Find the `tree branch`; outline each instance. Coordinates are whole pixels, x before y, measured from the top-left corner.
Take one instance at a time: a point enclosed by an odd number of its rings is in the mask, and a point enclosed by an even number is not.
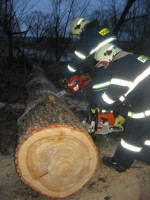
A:
[[[124,10],[118,22],[113,31],[115,34],[118,32],[125,21],[125,18],[128,12],[132,6],[133,4],[136,0],[128,0],[128,1]]]

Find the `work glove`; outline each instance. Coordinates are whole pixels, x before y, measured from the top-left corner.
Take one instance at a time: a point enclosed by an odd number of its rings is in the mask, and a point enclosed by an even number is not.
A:
[[[69,79],[65,77],[65,79],[63,76],[63,78],[59,80],[61,85],[66,88],[67,86],[67,82],[68,84]]]
[[[125,118],[123,116],[119,115],[118,115],[115,120],[114,127],[119,127],[117,128],[123,129],[123,126],[122,126],[125,122]]]
[[[91,108],[91,113],[94,114],[100,112],[100,110],[97,106],[97,108]]]

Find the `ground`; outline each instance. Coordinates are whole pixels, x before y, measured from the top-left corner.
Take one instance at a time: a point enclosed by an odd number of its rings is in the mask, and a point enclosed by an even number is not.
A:
[[[1,147],[0,160],[0,199],[3,200],[40,200],[46,200],[47,198],[34,191],[28,186],[21,182],[15,168],[14,159],[14,155],[17,138],[17,119],[23,112],[25,105],[26,93],[25,88],[25,84],[29,76],[28,72],[25,69],[21,70],[17,66],[8,70],[5,64],[5,67],[1,66],[0,77],[0,93],[2,94],[0,98],[0,143]],[[99,156],[99,162],[95,174],[86,185],[82,187],[80,191],[69,197],[64,198],[67,200],[150,200],[150,166],[147,165],[139,161],[134,161],[134,162],[130,169],[123,173],[119,173],[112,169],[105,166],[101,160],[103,155],[112,156],[120,140],[122,133],[113,133],[106,135],[98,135],[95,142]],[[66,97],[64,100],[77,116],[82,120],[87,115],[88,103],[88,96],[87,94],[90,88],[88,88],[75,97]],[[51,78],[50,73],[47,73],[48,77],[52,80],[58,76]]]

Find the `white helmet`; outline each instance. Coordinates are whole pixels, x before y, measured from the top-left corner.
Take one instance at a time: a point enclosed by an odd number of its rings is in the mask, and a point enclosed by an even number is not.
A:
[[[83,18],[77,18],[72,22],[70,32],[72,33],[73,37],[73,38],[77,36],[75,35],[80,35],[83,31],[84,27],[89,23],[91,22],[87,20],[86,20]]]
[[[95,52],[94,58],[98,63],[97,62],[96,67],[101,67],[102,65],[100,62],[104,61],[109,62],[111,62],[115,56],[115,55],[121,51],[123,50],[121,49],[115,45],[111,43],[109,43],[102,47],[98,50]]]

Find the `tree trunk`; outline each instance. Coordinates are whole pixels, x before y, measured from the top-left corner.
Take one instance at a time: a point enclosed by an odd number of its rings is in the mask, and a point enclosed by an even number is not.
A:
[[[13,42],[11,33],[9,33],[7,37],[8,41],[8,45],[9,51],[8,50],[9,56],[9,57],[13,57],[13,49],[12,51],[13,46]]]
[[[18,120],[18,125],[19,135],[17,150],[15,155],[16,159],[15,160],[17,171],[22,181],[33,189],[48,197],[57,198],[62,198],[71,195],[81,189],[84,184],[86,184],[93,175],[97,166],[98,156],[96,148],[90,136],[86,132],[82,124],[78,119],[62,100],[55,95],[56,88],[47,80],[43,74],[37,73],[35,78],[27,84],[27,88],[29,96],[25,112]]]

